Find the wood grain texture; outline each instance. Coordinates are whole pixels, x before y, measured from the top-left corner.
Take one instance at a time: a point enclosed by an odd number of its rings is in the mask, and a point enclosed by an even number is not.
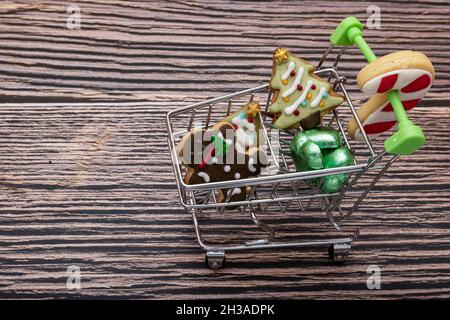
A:
[[[233,253],[228,256],[227,268],[215,272],[204,267],[203,254],[196,244],[191,218],[180,206],[169,157],[164,126],[165,112],[192,102],[265,83],[270,75],[272,50],[278,46],[286,46],[299,55],[316,63],[328,44],[328,36],[341,17],[353,14],[365,22],[367,3],[343,1],[271,3],[208,1],[203,2],[75,1],[82,11],[81,30],[66,29],[67,2],[38,1],[4,2],[0,4],[0,287],[1,298],[103,297],[168,299],[173,298],[408,298],[433,297],[450,298],[450,166],[449,162],[450,126],[450,7],[447,1],[408,1],[380,2],[382,30],[367,30],[366,38],[378,56],[400,49],[413,49],[425,52],[435,64],[436,80],[424,103],[412,112],[413,120],[424,127],[428,142],[414,157],[404,157],[385,175],[348,227],[361,227],[361,237],[354,245],[349,262],[345,266],[333,267],[326,261],[326,252],[293,250]],[[202,217],[208,237],[217,241],[259,236],[243,215],[232,213],[222,216]],[[275,213],[264,218],[281,227],[280,236],[287,237],[292,233],[286,226],[299,230],[302,237],[323,233],[326,227],[322,215],[305,215],[299,223],[296,212],[287,214]],[[355,49],[349,49],[339,68],[348,76],[352,95],[358,103],[364,98],[355,87],[356,72],[365,64]],[[382,290],[366,290],[367,267],[372,264],[380,266],[382,273]],[[66,268],[71,265],[80,266],[82,274],[82,291],[68,291]]]

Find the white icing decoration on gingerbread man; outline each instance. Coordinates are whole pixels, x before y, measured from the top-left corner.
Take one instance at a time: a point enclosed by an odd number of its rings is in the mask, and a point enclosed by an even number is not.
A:
[[[234,188],[229,190],[228,189],[227,196],[228,197],[232,197],[232,196],[241,194],[241,189],[239,188]]]
[[[198,176],[201,177],[207,184],[210,180],[210,176],[205,172],[198,172]]]
[[[256,172],[257,170],[254,166],[254,158],[250,158],[248,162],[248,168],[250,172]]]

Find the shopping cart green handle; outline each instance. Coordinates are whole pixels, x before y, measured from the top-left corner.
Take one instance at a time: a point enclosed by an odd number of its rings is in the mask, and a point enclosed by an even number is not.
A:
[[[420,126],[414,124],[408,117],[401,101],[397,90],[390,90],[387,94],[389,100],[392,106],[398,122],[398,127],[397,132],[385,141],[384,145],[386,152],[393,154],[410,155],[420,148],[425,142],[425,137]],[[363,38],[363,26],[357,18],[353,17],[347,17],[341,21],[331,36],[330,41],[335,45],[350,46],[356,44],[368,62],[370,63],[376,60],[376,56]]]

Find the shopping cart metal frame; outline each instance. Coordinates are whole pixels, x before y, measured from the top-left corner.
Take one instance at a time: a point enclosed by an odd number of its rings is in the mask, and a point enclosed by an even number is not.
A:
[[[326,239],[313,239],[306,241],[275,241],[275,229],[258,218],[259,215],[273,210],[272,206],[284,212],[295,203],[297,210],[305,211],[313,208],[312,203],[316,201],[319,209],[324,211],[332,227],[338,231],[343,231],[341,223],[358,209],[360,204],[385,172],[400,157],[396,155],[388,155],[384,150],[376,153],[370,140],[364,132],[362,125],[345,85],[347,79],[338,73],[337,68],[340,59],[346,48],[339,50],[331,67],[321,67],[334,48],[331,44],[323,55],[317,67],[316,74],[327,79],[333,84],[333,88],[343,94],[347,103],[334,110],[326,125],[334,127],[342,134],[346,146],[355,151],[351,145],[339,117],[339,110],[347,106],[356,120],[357,124],[363,135],[365,149],[362,153],[367,154],[366,161],[359,163],[355,160],[354,165],[344,167],[304,172],[296,172],[289,158],[289,137],[295,135],[296,130],[281,130],[277,139],[272,138],[275,129],[272,125],[267,111],[271,100],[271,92],[268,84],[263,85],[179,108],[168,112],[166,118],[168,141],[178,191],[181,203],[185,210],[191,213],[198,244],[206,253],[205,260],[210,268],[219,268],[223,266],[226,252],[260,249],[328,247],[329,258],[336,263],[345,261],[350,251],[352,242],[359,236],[359,230],[352,231],[350,236]],[[213,124],[213,118],[219,119],[233,112],[233,107],[241,107],[244,103],[234,103],[238,99],[246,98],[247,102],[254,100],[256,95],[266,96],[263,111],[260,115],[270,161],[270,173],[247,179],[189,185],[183,182],[184,169],[177,154],[177,143],[202,118],[201,127],[207,129]],[[263,239],[247,241],[241,244],[219,245],[205,242],[202,236],[198,215],[212,210],[222,214],[231,206],[236,207],[242,213],[248,213],[250,220],[268,235]],[[347,173],[351,176],[338,193],[326,194],[320,191],[320,186],[309,182],[310,180],[340,173]],[[233,188],[247,186],[249,191],[245,201],[230,201],[229,197],[220,204],[217,200],[215,190],[226,188]],[[362,188],[359,182],[369,171],[375,172]],[[356,198],[345,209],[342,205],[344,198],[349,197]],[[221,115],[213,115],[215,111],[225,112]],[[225,104],[226,108],[219,109],[219,104]]]

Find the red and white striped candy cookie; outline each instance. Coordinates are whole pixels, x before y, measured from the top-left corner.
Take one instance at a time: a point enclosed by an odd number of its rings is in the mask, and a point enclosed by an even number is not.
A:
[[[399,95],[405,110],[409,110],[415,107],[426,94],[429,90],[434,79],[434,70],[430,61],[426,56],[419,52],[407,51],[399,51],[376,60],[361,70],[358,76],[358,84],[363,92],[374,96],[369,99],[357,112],[366,133],[370,138],[374,138],[380,134],[392,128],[397,122],[395,114],[386,94],[391,90],[398,90]],[[363,140],[363,137],[356,123],[355,119],[351,119],[348,125],[348,131],[350,136],[357,140]]]

